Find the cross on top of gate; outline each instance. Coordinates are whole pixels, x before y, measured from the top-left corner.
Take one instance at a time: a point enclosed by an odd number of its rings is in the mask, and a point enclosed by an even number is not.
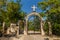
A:
[[[37,8],[34,4],[32,7],[33,11],[36,11],[36,7]]]

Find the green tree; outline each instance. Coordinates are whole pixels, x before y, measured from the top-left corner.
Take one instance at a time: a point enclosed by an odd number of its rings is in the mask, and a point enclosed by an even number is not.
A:
[[[59,30],[60,24],[60,1],[58,0],[46,0],[48,1],[44,0],[46,1],[40,2],[38,4],[39,8],[41,8],[44,13],[47,14],[47,20],[51,22],[52,26],[52,30],[53,34],[60,35],[60,30],[59,32],[60,28]]]
[[[15,2],[13,2],[13,1],[8,3],[7,6],[7,13],[10,21],[13,22],[18,22],[16,21],[20,20],[24,19],[25,15],[25,12],[21,11],[21,5],[19,0]]]
[[[6,10],[6,4],[7,0],[0,0],[0,25],[1,23],[0,29],[3,28],[3,32],[4,32],[5,20],[6,14],[5,10],[6,12],[5,8]],[[2,25],[3,23],[3,27]]]
[[[15,0],[10,1],[6,0],[1,1],[3,0],[0,0],[0,22],[3,22],[3,26],[9,27],[10,25],[10,23],[15,23],[19,20],[24,20],[25,14],[26,13],[22,11],[21,8],[20,0],[16,0],[16,2],[13,1]],[[6,25],[5,26],[5,24],[6,24]]]
[[[20,17],[19,12],[20,14],[20,5],[18,5],[18,3],[13,2],[9,2],[7,5],[7,10],[8,18],[10,21],[11,22],[16,22]]]

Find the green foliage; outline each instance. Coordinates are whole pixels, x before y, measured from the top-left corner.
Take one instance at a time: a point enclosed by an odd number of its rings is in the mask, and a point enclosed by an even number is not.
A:
[[[29,25],[28,30],[34,30],[34,26],[30,26]]]
[[[8,1],[10,0],[0,0],[0,23],[3,22],[5,22],[5,26],[8,27],[10,26],[10,23],[15,23],[19,21],[17,20],[22,20],[22,22],[25,16],[26,16],[25,11],[24,13],[21,9],[21,3],[20,5],[21,0],[16,0],[16,2],[13,0]]]
[[[53,34],[60,35],[60,1],[58,0],[46,0],[48,1],[39,2],[38,5],[42,10],[44,13],[46,13],[47,17],[47,20],[51,22],[52,26],[52,28]],[[44,11],[45,11],[46,12],[44,12]]]
[[[0,9],[1,13],[0,13],[4,22],[5,21],[5,22],[8,21],[9,22],[10,21],[10,22],[16,22],[19,20],[23,19],[25,14],[23,11],[21,11],[21,4],[20,4],[20,0],[16,0],[16,2],[14,2],[14,0],[13,1],[8,1],[8,2],[6,2],[7,0],[5,2],[8,3],[5,5],[4,1],[0,1],[4,3],[4,5],[3,4],[1,4],[1,8]],[[4,5],[5,5],[5,6]],[[2,9],[1,9],[2,8]]]
[[[46,21],[44,25],[44,30],[47,35],[49,34],[49,29],[47,21]]]
[[[8,17],[11,22],[17,22],[17,21],[20,17],[19,12],[20,14],[20,5],[17,3],[13,2],[9,2],[7,5],[7,11]]]
[[[2,22],[0,22],[0,31],[2,31]]]
[[[46,21],[44,28],[45,31],[48,31],[48,23]]]
[[[37,16],[33,16],[34,19],[30,20],[28,24],[29,28],[28,26],[28,30],[30,30],[39,31],[40,29],[40,18]]]
[[[51,28],[53,29],[52,32],[54,34],[60,36],[60,24],[55,23],[53,27]]]
[[[0,32],[2,30],[2,26],[0,26]]]
[[[0,16],[0,22],[3,22],[2,16]]]
[[[34,29],[34,30],[39,31],[40,29],[40,18],[38,16],[34,16],[34,18],[33,23],[35,28]]]
[[[34,26],[32,21],[29,21],[28,24],[28,30],[34,30]]]

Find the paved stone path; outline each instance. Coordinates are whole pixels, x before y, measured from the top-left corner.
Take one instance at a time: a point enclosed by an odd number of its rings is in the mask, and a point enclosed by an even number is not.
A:
[[[34,36],[30,35],[27,36],[23,35],[25,36],[20,39],[25,40],[43,40],[43,38],[38,36],[36,36],[32,35]]]
[[[26,35],[28,36],[24,35],[24,36],[20,38],[23,40],[45,40],[43,39],[48,38],[50,37],[46,37],[39,35]]]
[[[8,38],[4,37],[1,37],[0,40],[44,40],[45,38],[49,38],[49,40],[54,40],[52,39],[53,37],[50,38],[50,37],[38,35],[21,35],[18,37],[6,37]],[[59,39],[55,38],[53,39],[58,40],[60,40],[60,37]]]
[[[44,40],[44,37],[40,35],[21,35],[23,36],[15,37],[10,37],[8,38],[4,37],[0,38],[0,40]]]

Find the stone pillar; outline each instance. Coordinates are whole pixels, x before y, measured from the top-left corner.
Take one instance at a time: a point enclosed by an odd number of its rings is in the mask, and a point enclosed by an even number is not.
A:
[[[18,33],[20,36],[20,22],[19,20],[17,27],[18,25]]]
[[[28,22],[27,18],[26,21],[24,23],[25,27],[24,25],[24,35],[28,35],[28,33],[27,26],[28,24],[27,20]]]
[[[51,37],[52,33],[51,24],[52,23],[48,22],[49,28],[49,34]]]
[[[45,35],[43,27],[43,22],[41,20],[41,35]]]
[[[17,26],[17,38],[19,35],[19,26]]]
[[[3,34],[4,32],[5,22],[3,22]],[[4,34],[3,35],[4,37]]]

